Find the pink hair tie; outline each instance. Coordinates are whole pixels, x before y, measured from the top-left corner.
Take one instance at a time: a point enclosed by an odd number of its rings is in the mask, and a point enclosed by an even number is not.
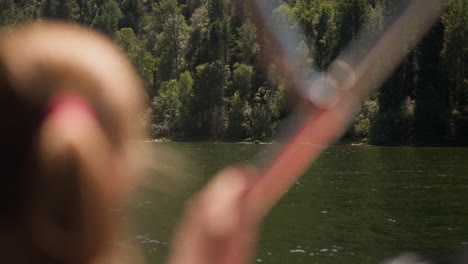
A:
[[[43,116],[43,120],[60,109],[64,106],[68,106],[72,105],[91,114],[92,116],[97,117],[97,113],[91,103],[83,96],[75,92],[63,92],[65,93],[60,93],[51,97],[48,102],[45,108]]]

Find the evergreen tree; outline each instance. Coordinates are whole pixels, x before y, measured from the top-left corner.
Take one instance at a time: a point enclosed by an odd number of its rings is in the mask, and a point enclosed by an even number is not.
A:
[[[120,20],[123,16],[122,12],[119,7],[118,3],[114,0],[99,0],[103,2],[102,3],[97,10],[97,16],[95,16],[91,25],[93,27],[101,31],[109,36],[113,36],[113,35],[118,29],[118,25]]]
[[[258,28],[251,22],[253,18],[244,2],[231,0],[41,0],[0,0],[0,27],[8,26],[36,19],[54,18],[85,25],[103,32],[112,38],[129,57],[143,80],[151,106],[147,112],[145,121],[152,130],[155,137],[222,139],[268,139],[288,114],[284,76],[271,65],[264,65],[256,60],[257,54],[264,53],[269,41],[262,27]],[[401,51],[409,54],[381,88],[366,101],[348,134],[378,144],[468,144],[468,85],[466,67],[468,0],[452,0],[441,20],[413,52],[406,46],[399,47]],[[352,0],[346,1],[324,0],[267,0],[265,12],[270,12],[282,32],[281,36],[290,53],[303,63],[302,67],[311,72],[314,64],[324,71],[344,47],[350,47],[352,55],[363,56],[384,29],[384,25],[392,23],[407,5],[398,5],[398,0]],[[410,42],[415,33],[409,28],[401,37]],[[366,41],[358,42],[355,35],[362,29]],[[386,59],[383,53],[381,60],[384,64]]]
[[[188,34],[188,27],[183,16],[179,13],[174,14],[170,14],[165,22],[163,27],[164,29],[157,37],[155,48],[154,47],[155,56],[159,58],[157,67],[158,69],[157,77],[159,81],[164,81],[172,79],[176,79],[183,70],[185,66],[185,62],[184,57],[187,44]]]

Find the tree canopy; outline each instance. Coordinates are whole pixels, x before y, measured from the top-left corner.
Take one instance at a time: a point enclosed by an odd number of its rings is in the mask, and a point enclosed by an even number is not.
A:
[[[162,137],[185,140],[197,139],[218,140],[268,140],[288,114],[286,90],[283,73],[276,71],[274,65],[262,65],[256,58],[268,42],[262,28],[257,28],[252,21],[252,15],[241,0],[149,0],[145,1],[129,0],[21,0],[0,0],[0,26],[5,27],[32,20],[49,19],[60,19],[84,25],[107,34],[127,54],[142,78],[150,105],[143,118],[153,137]],[[384,85],[365,102],[346,136],[356,140],[375,144],[468,145],[468,85],[466,70],[468,0],[452,0],[440,19],[423,40],[406,58]],[[312,63],[324,71],[349,41],[354,41],[359,28],[365,27],[369,38],[378,36],[397,8],[394,0],[277,0],[271,2],[272,14],[287,31],[303,30],[302,38],[295,50],[307,69],[313,72]],[[367,51],[366,43],[354,43],[356,53]]]

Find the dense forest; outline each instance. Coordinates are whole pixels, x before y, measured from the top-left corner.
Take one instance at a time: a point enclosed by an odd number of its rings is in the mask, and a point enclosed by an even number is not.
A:
[[[12,25],[32,20],[55,19],[65,20],[84,25],[105,33],[127,54],[144,81],[149,106],[141,121],[150,129],[153,138],[166,138],[180,140],[268,140],[288,114],[288,106],[284,76],[271,65],[262,65],[256,58],[268,42],[262,28],[257,28],[252,21],[252,15],[241,0],[0,0],[0,27],[7,28]],[[419,45],[405,59],[386,83],[365,102],[346,136],[352,140],[374,144],[449,145],[468,145],[468,87],[466,67],[468,0],[452,0],[440,19]],[[273,17],[292,31],[302,28],[304,37],[295,50],[309,66],[313,64],[324,70],[355,35],[362,25],[377,35],[396,10],[395,0],[271,0]]]

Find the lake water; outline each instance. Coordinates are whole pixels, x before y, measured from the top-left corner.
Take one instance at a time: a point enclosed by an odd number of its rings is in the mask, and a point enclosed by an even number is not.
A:
[[[353,264],[377,263],[386,258],[406,252],[420,251],[436,253],[468,247],[468,148],[428,148],[349,146],[333,146],[325,151],[321,156],[273,209],[266,219],[262,229],[256,258],[252,263],[287,264],[311,263],[340,264],[344,263]],[[259,145],[208,143],[154,143],[155,148],[168,146],[184,154],[192,161],[191,165],[185,165],[184,175],[177,179],[166,176],[153,177],[147,185],[140,188],[131,206],[136,228],[136,242],[140,243],[150,263],[163,263],[167,253],[170,235],[183,205],[183,201],[199,188],[218,170],[232,163],[248,161],[265,148]],[[178,167],[177,161],[166,165]]]

